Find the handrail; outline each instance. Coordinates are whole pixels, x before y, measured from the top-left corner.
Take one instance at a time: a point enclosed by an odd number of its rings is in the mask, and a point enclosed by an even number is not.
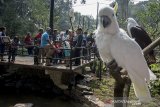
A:
[[[77,59],[81,59],[86,57],[90,57],[90,59],[87,61],[90,61],[92,59],[91,56],[97,54],[93,51],[91,52],[93,53],[89,53],[85,55],[84,54],[78,57],[76,57],[72,56],[72,53],[71,55],[71,59],[70,57],[69,59],[64,57],[62,58],[56,58],[52,57],[54,58],[49,58],[49,59],[54,60],[71,61],[70,62],[70,67],[71,69],[70,70],[72,71],[72,64],[73,60]],[[28,51],[24,50],[24,49],[26,46],[30,47],[28,46],[36,47],[36,45],[31,45],[19,44],[18,46],[20,50],[18,50],[18,54],[15,55],[19,55],[26,56],[28,55],[23,53]],[[57,48],[57,50],[69,50],[73,53],[73,50],[76,49],[82,49],[83,52],[83,49],[93,49],[94,50],[95,47],[93,46],[89,46],[91,47],[74,47],[67,49],[69,48]],[[34,57],[38,59],[47,59],[46,57],[40,57],[37,55],[33,55],[30,57]],[[8,55],[8,53],[6,54],[7,53],[3,53],[3,55]],[[11,45],[10,44],[6,44],[7,47]],[[40,46],[39,49],[41,49]],[[84,62],[83,60],[82,64]],[[0,54],[1,56],[1,52]]]

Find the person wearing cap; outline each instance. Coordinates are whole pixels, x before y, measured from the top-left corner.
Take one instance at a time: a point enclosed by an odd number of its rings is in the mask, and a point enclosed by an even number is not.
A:
[[[54,48],[55,49],[51,42],[50,37],[49,39],[49,35],[51,32],[51,28],[49,27],[47,27],[46,32],[43,33],[41,37],[41,48],[40,52],[43,58],[42,61],[43,64],[44,62],[44,57],[46,57],[46,66],[51,66],[52,64],[51,63],[51,59],[54,52]]]

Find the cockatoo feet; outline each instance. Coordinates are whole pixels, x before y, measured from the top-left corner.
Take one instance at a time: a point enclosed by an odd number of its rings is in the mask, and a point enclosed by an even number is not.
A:
[[[112,62],[107,63],[107,67],[110,69],[114,69],[118,67],[118,66],[115,60],[110,61]]]
[[[107,64],[107,66],[109,69],[109,70],[117,72],[119,72],[121,69],[122,68],[118,67],[118,65],[115,60],[113,60]]]

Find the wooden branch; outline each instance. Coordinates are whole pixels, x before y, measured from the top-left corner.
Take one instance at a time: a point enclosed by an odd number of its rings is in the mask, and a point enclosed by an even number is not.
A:
[[[116,62],[117,61],[112,61],[108,64],[109,72],[115,80],[114,91],[114,107],[123,107],[123,101],[122,103],[123,99],[123,91],[125,84],[125,82],[121,75],[120,70],[121,72],[121,68],[119,68]]]
[[[159,45],[160,45],[160,37],[154,41],[149,45],[145,48],[143,50],[144,55],[148,54],[149,52]]]

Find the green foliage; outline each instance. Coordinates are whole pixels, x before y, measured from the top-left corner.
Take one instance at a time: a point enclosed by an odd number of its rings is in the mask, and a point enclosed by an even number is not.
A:
[[[100,81],[96,80],[91,81],[88,85],[93,89],[95,95],[99,98],[101,99],[99,100],[105,101],[107,99],[113,99],[113,94],[114,84],[113,86],[114,82],[114,79],[112,78],[108,78],[110,77],[106,78],[107,77],[104,78]]]
[[[151,66],[151,70],[156,74],[157,78],[157,80],[153,81],[150,82],[150,88],[152,96],[160,96],[160,64],[152,64]]]
[[[126,30],[127,32],[126,25],[126,21],[125,23],[126,19],[119,19],[118,21],[120,28],[122,28]]]
[[[158,79],[159,80],[151,81],[150,84],[150,88],[152,96],[155,96],[160,95],[160,80]]]
[[[89,33],[93,32],[96,28],[95,24],[96,26],[96,21],[95,20],[92,16],[82,15],[79,13],[75,12],[75,20],[73,24],[74,28],[76,28],[80,27],[84,30],[82,31],[87,31]]]
[[[158,64],[152,64],[150,65],[151,69],[154,73],[159,72],[160,74],[160,64],[156,63]]]
[[[90,66],[92,71],[94,71],[97,77],[100,77],[100,73],[101,71],[101,75],[106,75],[107,70],[106,66],[104,62],[99,60],[95,60],[97,61],[93,61],[95,62]],[[100,67],[100,65],[101,65],[101,66]]]
[[[35,34],[39,28],[44,28],[44,29],[49,26],[50,8],[50,0],[7,0],[2,3],[1,1],[0,4],[0,26],[6,26],[7,30],[7,35],[12,36],[14,36],[18,34],[21,36],[21,35],[25,35],[28,31],[32,33],[33,34]],[[67,1],[61,0],[53,0],[55,1],[54,10],[54,19],[53,17],[54,28],[55,28],[61,31],[61,30],[65,30],[71,28],[70,23],[69,17],[68,13],[72,6],[72,0],[65,0]],[[90,29],[92,29],[95,24],[94,21],[95,20],[87,16],[84,17],[87,17],[85,21],[84,20],[85,25],[83,26],[85,26],[84,30],[86,30],[88,29],[87,24],[89,23],[90,25]],[[79,21],[82,26],[82,17],[80,22],[79,19],[82,15],[78,13],[75,14],[76,19],[74,23],[74,28],[77,28]],[[85,0],[82,0],[83,3],[85,3]],[[91,19],[90,22],[87,20],[90,19]]]
[[[35,5],[34,5],[36,1],[45,1],[43,0],[6,0],[8,1],[4,1],[4,3],[2,7],[2,10],[0,10],[2,14],[0,17],[0,26],[6,26],[7,30],[7,34],[11,36],[13,35],[13,36],[18,34],[23,35],[27,33],[25,32],[31,31],[29,32],[34,33],[36,29],[38,23],[36,23],[40,21],[33,15],[35,14],[36,10],[34,10],[34,6],[36,8],[39,6]],[[37,13],[41,13],[41,11],[45,11],[40,9],[39,10]],[[44,7],[43,6],[43,5],[39,3],[40,8]],[[36,19],[39,21],[36,22],[35,18]],[[44,15],[45,17],[45,14]],[[43,15],[42,16],[43,18]],[[46,20],[46,17],[45,18]]]
[[[118,20],[120,27],[126,29],[126,25],[125,21],[127,17],[132,17],[137,20],[137,21],[149,34],[154,41],[160,34],[160,17],[159,19],[160,13],[160,4],[159,0],[152,0],[141,2],[137,4],[134,4],[131,2],[128,2],[129,0],[115,0],[117,1],[119,5],[119,9],[117,17],[118,17]],[[126,3],[127,1],[128,3]]]
[[[138,17],[139,22],[142,22],[139,24],[143,25],[143,26],[152,38],[155,39],[160,35],[160,17],[159,19],[160,13],[160,2],[159,2],[156,0],[150,0],[148,3],[148,4],[143,5],[143,8],[145,8],[141,10],[136,13],[137,19]]]

